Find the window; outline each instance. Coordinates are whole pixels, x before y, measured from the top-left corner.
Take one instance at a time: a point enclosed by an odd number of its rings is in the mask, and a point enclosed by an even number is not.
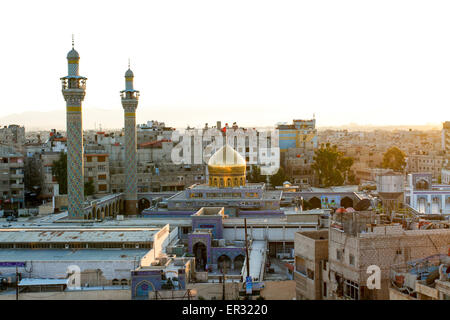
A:
[[[203,198],[203,193],[191,193],[190,197],[193,198]]]
[[[182,234],[188,234],[190,231],[190,227],[183,227],[181,228]]]
[[[98,187],[99,191],[107,191],[107,185],[105,184],[99,184]]]
[[[106,156],[98,156],[97,159],[98,162],[105,162],[106,158]]]
[[[91,156],[87,156],[87,162],[92,162],[92,157]]]
[[[354,255],[350,254],[349,257],[349,264],[354,266],[355,264],[355,259]]]
[[[106,175],[104,174],[100,175],[98,175],[98,180],[106,180]]]
[[[342,251],[341,249],[337,249],[336,252],[336,256],[337,260],[341,261],[342,259]]]
[[[104,165],[99,165],[98,167],[98,171],[106,171],[106,166]]]
[[[296,258],[295,256],[295,267],[296,271],[306,276],[307,272],[306,271],[305,260],[302,258],[297,256]]]
[[[359,300],[359,285],[356,283],[352,281],[346,279],[344,282],[344,296],[351,299],[355,300]]]

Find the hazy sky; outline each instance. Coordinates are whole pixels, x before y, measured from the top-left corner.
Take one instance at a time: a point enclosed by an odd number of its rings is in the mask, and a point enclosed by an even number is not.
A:
[[[75,48],[80,54],[80,74],[87,77],[87,92],[84,104],[84,118],[89,118],[89,109],[121,109],[119,91],[124,88],[124,74],[129,56],[135,76],[135,88],[142,92],[137,114],[138,122],[154,119],[175,126],[213,124],[217,120],[228,122],[238,121],[241,125],[272,125],[278,122],[289,122],[294,118],[311,118],[315,112],[318,126],[340,125],[352,122],[363,124],[414,124],[439,123],[450,118],[450,1],[376,0],[332,1],[262,1],[231,0],[179,1],[47,1],[9,1],[2,4],[0,15],[1,44],[0,57],[1,70],[0,83],[2,93],[0,118],[10,114],[36,110],[47,111],[65,108],[59,78],[67,74],[66,54],[71,48],[71,34],[75,33]],[[105,128],[114,119],[106,112],[99,121]]]

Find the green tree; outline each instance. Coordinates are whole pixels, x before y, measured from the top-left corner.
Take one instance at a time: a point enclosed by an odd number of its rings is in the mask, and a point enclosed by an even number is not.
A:
[[[62,194],[67,194],[67,156],[68,155],[63,152],[61,152],[59,160],[53,161],[52,172],[52,174],[56,179],[59,185],[59,193]]]
[[[281,186],[287,179],[284,169],[281,167],[279,167],[278,172],[273,175],[270,178],[270,184],[273,186]]]
[[[405,156],[404,152],[399,149],[400,148],[394,147],[390,147],[383,156],[382,167],[385,168],[389,168],[393,170],[398,172],[402,172],[406,165]]]
[[[89,182],[85,182],[84,187],[84,195],[86,196],[90,196],[94,194],[95,192],[95,188],[94,184],[92,180],[87,181]]]
[[[28,191],[34,192],[41,189],[42,185],[42,177],[40,167],[40,163],[37,157],[33,156],[34,157],[26,157],[24,167],[24,180],[25,190]]]
[[[319,185],[326,187],[333,186],[339,186],[345,183],[349,176],[350,169],[353,164],[353,158],[344,156],[343,153],[338,151],[336,146],[331,146],[328,142],[326,145],[322,145],[319,149],[315,150],[314,163],[312,167],[317,175],[319,181]]]
[[[248,181],[248,182],[253,183],[265,182],[266,180],[265,176],[261,175],[261,171],[260,167],[256,165],[252,165],[251,170],[247,177]]]

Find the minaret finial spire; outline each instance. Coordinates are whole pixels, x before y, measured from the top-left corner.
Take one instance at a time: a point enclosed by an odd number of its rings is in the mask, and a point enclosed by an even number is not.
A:
[[[128,67],[130,70],[130,58],[128,58]]]
[[[72,49],[74,49],[74,34],[72,34]]]

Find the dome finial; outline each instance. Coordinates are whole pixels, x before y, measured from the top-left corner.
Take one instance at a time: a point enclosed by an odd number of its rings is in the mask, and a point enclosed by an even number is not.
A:
[[[130,58],[128,58],[128,67],[130,70]]]

